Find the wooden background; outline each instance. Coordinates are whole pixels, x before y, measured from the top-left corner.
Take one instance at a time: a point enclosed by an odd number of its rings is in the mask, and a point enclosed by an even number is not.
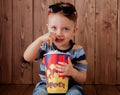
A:
[[[60,1],[70,2],[75,5],[76,8],[78,12],[79,17],[78,18],[78,25],[79,31],[75,37],[75,42],[82,45],[83,46],[85,50],[87,55],[87,59],[89,63],[88,68],[88,75],[87,79],[86,84],[111,84],[113,85],[120,84],[120,0],[0,0],[0,83],[4,83],[25,84],[29,84],[36,83],[39,79],[38,75],[39,65],[38,63],[24,64],[24,62],[22,62],[22,56],[24,51],[29,44],[38,37],[43,34],[47,32],[46,26],[47,20],[47,8],[49,4]]]

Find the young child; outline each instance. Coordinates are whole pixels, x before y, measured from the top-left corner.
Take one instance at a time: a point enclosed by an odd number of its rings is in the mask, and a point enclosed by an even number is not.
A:
[[[70,59],[69,57],[68,60],[69,64],[65,64],[61,62],[59,64],[61,65],[56,65],[57,70],[62,72],[64,72],[59,74],[61,75],[65,75],[69,77],[69,88],[66,94],[67,95],[83,95],[83,90],[80,84],[84,82],[85,82],[87,74],[86,72],[87,70],[87,65],[85,53],[83,48],[79,45],[75,44],[72,40],[72,39],[75,35],[77,31],[78,30],[76,26],[77,22],[77,13],[75,8],[72,4],[68,3],[61,2],[49,6],[48,11],[48,23],[47,25],[48,29],[48,33],[45,34],[37,38],[34,42],[30,44],[24,53],[24,59],[27,61],[38,60],[43,57],[44,54],[47,53],[52,50],[57,50],[64,53],[69,52],[71,55]],[[37,84],[33,92],[33,95],[48,95],[47,91],[46,90],[46,86],[45,67],[43,63],[44,62],[41,62],[40,65],[40,69],[41,81],[37,83]]]

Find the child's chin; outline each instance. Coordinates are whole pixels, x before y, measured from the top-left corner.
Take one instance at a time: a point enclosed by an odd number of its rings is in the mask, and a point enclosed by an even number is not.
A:
[[[58,45],[64,44],[63,43],[63,41],[55,41],[55,44]]]
[[[62,43],[60,42],[54,42],[54,43],[57,47],[61,46]]]

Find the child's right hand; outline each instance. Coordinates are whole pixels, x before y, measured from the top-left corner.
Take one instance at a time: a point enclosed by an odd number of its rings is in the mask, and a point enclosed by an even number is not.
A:
[[[49,32],[45,34],[40,37],[42,41],[43,42],[47,42],[48,44],[52,44],[52,42],[54,42],[56,38],[56,33],[54,32]]]

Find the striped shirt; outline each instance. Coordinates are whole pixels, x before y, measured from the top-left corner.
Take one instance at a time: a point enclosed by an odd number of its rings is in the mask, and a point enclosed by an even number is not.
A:
[[[69,52],[71,55],[71,61],[75,69],[76,67],[77,70],[81,70],[86,72],[87,70],[87,64],[85,52],[83,48],[82,46],[81,48],[81,46],[74,43],[73,42],[71,39],[70,44],[71,44],[70,48],[69,48],[65,50],[61,50],[56,47],[55,44],[52,44],[51,46],[46,43],[42,43],[42,44],[39,50],[38,51],[38,55],[36,59],[35,60],[35,61],[41,59],[43,59],[44,54],[49,52],[51,50],[57,50],[61,52],[65,52],[63,53]],[[46,83],[45,68],[43,61],[40,63],[40,69],[39,74],[42,82]],[[70,81],[69,83],[71,83]]]

